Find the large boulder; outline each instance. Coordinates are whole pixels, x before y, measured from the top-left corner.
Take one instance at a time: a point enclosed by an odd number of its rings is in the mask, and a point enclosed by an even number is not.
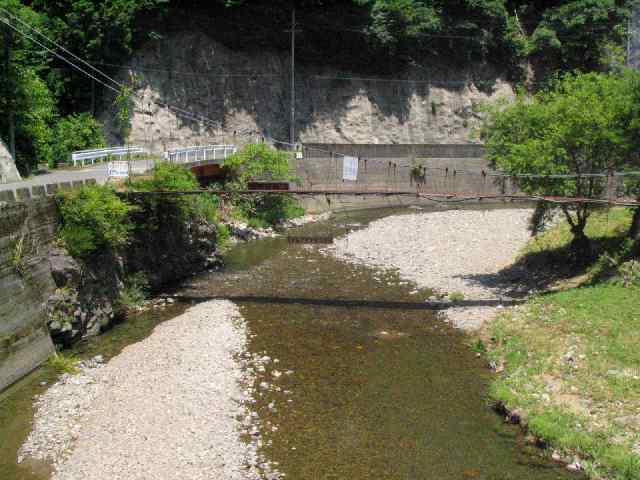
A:
[[[21,179],[20,175],[17,169],[14,161],[8,149],[2,140],[0,138],[0,183],[6,183],[20,181]]]

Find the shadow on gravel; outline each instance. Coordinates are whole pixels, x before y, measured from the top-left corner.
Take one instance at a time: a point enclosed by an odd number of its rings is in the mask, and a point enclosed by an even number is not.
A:
[[[195,295],[193,296],[177,296],[173,298],[182,302],[201,302],[213,300],[227,300],[240,303],[273,304],[291,304],[345,308],[384,309],[417,310],[436,311],[445,310],[451,308],[459,308],[484,306],[488,307],[503,306],[511,306],[523,303],[518,300],[497,299],[465,300],[454,302],[427,301],[423,302],[398,302],[367,300],[318,299],[311,298],[289,297],[245,296],[203,296]]]

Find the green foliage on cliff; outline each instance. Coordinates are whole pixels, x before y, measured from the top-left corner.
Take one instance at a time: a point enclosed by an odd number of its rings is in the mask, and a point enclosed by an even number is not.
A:
[[[100,250],[109,250],[114,251],[128,244],[133,227],[130,217],[135,207],[122,200],[110,186],[86,186],[77,190],[61,194],[59,198],[59,209],[61,217],[61,226],[59,232],[59,237],[72,256],[81,258]]]

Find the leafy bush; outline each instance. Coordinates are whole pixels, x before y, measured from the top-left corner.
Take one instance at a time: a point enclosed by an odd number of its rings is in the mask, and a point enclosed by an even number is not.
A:
[[[271,195],[267,194],[255,195],[250,198],[243,198],[238,201],[238,205],[242,217],[247,220],[247,223],[254,228],[263,228],[277,225],[280,221],[301,216],[305,213],[304,208],[299,204],[298,200],[286,195],[275,194]]]
[[[114,250],[127,244],[133,227],[129,217],[130,213],[136,208],[119,198],[111,187],[107,186],[93,185],[59,195],[59,207],[62,225],[59,232],[59,236],[72,256],[77,257],[83,257],[103,248]]]
[[[198,190],[200,186],[196,177],[189,169],[179,165],[165,162],[157,164],[154,169],[151,178],[129,181],[129,188],[135,191],[191,191]],[[217,196],[206,194],[192,195],[177,198],[163,198],[162,201],[165,205],[169,203],[174,204],[185,219],[202,220],[214,223],[218,217],[217,212],[219,204],[219,200]],[[153,198],[147,200],[151,207],[158,206]]]
[[[289,160],[289,154],[275,149],[265,144],[249,144],[241,151],[225,159],[224,166],[229,170],[232,181],[225,185],[229,188],[239,190],[246,189],[249,181],[254,180],[271,180],[290,181],[295,179],[290,173]],[[244,197],[236,198],[235,202],[240,212],[240,216],[247,220],[250,226],[258,228],[275,225],[281,220],[304,215],[304,210],[297,200],[285,195],[254,195],[249,198]]]
[[[104,147],[107,144],[102,130],[102,126],[94,117],[87,113],[80,113],[63,118],[56,126],[54,132],[54,137],[56,141],[53,145],[53,150],[52,157],[49,163],[51,167],[55,167],[60,163],[64,163],[68,161],[72,152],[79,150]]]
[[[279,180],[292,180],[289,170],[289,155],[285,152],[275,149],[266,144],[248,144],[244,149],[225,159],[223,166],[228,169],[232,180],[232,185],[240,189],[246,188],[248,181],[260,179]]]

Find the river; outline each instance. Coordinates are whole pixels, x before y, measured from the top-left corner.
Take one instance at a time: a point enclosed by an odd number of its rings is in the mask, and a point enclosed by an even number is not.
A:
[[[155,325],[182,312],[189,304],[212,298],[227,298],[238,305],[250,332],[249,349],[253,354],[271,358],[270,368],[258,373],[256,407],[262,422],[263,454],[291,479],[551,479],[578,478],[546,458],[543,452],[527,444],[518,427],[508,425],[488,406],[487,389],[492,373],[469,346],[469,338],[437,317],[425,301],[432,292],[418,289],[393,273],[345,263],[321,252],[322,246],[292,245],[284,237],[239,244],[225,254],[226,270],[197,276],[173,292],[180,301],[165,312],[148,312],[121,324],[102,336],[82,342],[76,349],[83,358],[100,353],[110,358],[124,346],[147,336]],[[3,393],[0,399],[0,478],[8,480],[46,478],[47,471],[15,465],[16,451],[28,431],[32,414],[31,400],[53,377],[44,367]],[[291,235],[317,236],[338,235],[396,211],[380,210],[336,215],[329,222],[301,227]],[[278,389],[260,387],[270,383],[273,375],[281,375]]]

